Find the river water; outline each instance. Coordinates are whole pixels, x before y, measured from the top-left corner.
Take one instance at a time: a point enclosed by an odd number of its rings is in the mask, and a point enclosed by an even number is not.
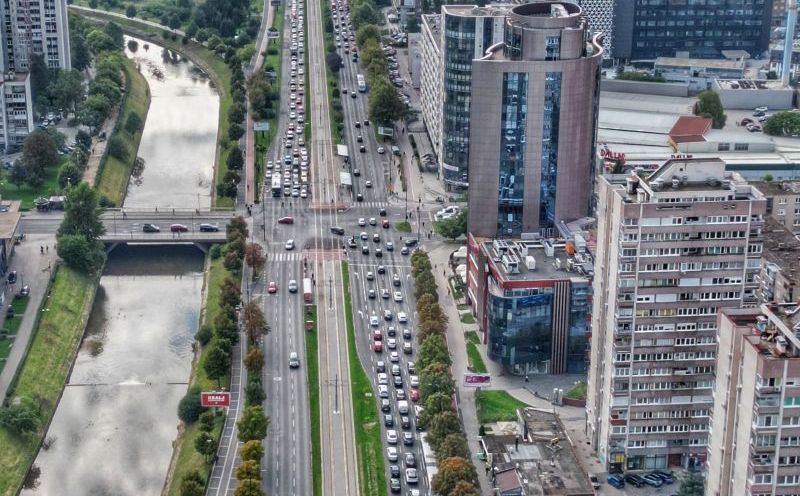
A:
[[[178,424],[177,404],[186,391],[190,375],[193,339],[198,327],[203,285],[203,254],[194,246],[119,246],[110,254],[75,364],[35,464],[41,472],[35,488],[22,491],[24,495],[109,496],[159,496],[165,481]],[[198,74],[191,63],[172,56],[164,57],[161,48],[151,43],[147,51],[140,39],[137,52],[126,51],[140,64],[150,86],[152,99],[138,155],[146,159],[141,177],[132,180],[124,207],[207,208],[210,204],[219,98],[207,79]]]
[[[193,63],[174,52],[166,51],[162,47],[137,39],[135,52],[126,37],[126,55],[137,63],[150,88],[151,102],[137,155],[145,161],[141,175],[137,174],[130,181],[125,202],[126,208],[192,208],[209,209],[211,201],[219,110],[219,96],[211,81]]]

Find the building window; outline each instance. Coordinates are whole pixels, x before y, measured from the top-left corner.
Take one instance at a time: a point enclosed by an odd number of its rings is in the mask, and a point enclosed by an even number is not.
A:
[[[786,214],[785,209],[781,208],[780,208],[776,210],[776,215],[780,216],[784,216]]]
[[[735,151],[747,151],[749,148],[749,144],[747,143],[735,143],[734,147]]]
[[[499,180],[498,237],[519,236],[522,231],[522,220],[524,196],[525,152],[525,138],[527,114],[527,97],[528,77],[527,73],[505,73],[503,77],[502,106],[500,137],[501,148],[499,170]]]
[[[729,151],[730,149],[729,143],[719,143],[718,146],[718,151]]]
[[[545,77],[543,112],[543,121],[541,159],[540,212],[540,227],[552,227],[555,222],[555,203],[557,176],[557,165],[559,133],[561,86],[561,72],[546,72]]]

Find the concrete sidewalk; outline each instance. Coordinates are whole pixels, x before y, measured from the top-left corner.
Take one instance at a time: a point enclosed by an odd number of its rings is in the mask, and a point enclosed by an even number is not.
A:
[[[57,258],[55,247],[55,237],[51,235],[27,235],[25,241],[15,247],[15,252],[11,259],[9,270],[17,270],[18,278],[16,285],[4,287],[6,302],[2,308],[0,316],[0,326],[4,325],[6,309],[10,304],[15,294],[25,285],[30,285],[29,303],[24,314],[9,356],[0,374],[0,401],[4,400],[12,380],[25,357],[41,303],[46,294],[49,284],[49,279],[55,267]],[[49,247],[44,254],[40,253],[40,247]]]

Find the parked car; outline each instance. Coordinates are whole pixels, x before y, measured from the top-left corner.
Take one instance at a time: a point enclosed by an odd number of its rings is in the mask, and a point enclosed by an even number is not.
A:
[[[660,478],[666,484],[672,484],[675,480],[674,475],[670,472],[660,470],[656,470],[650,473]]]
[[[17,270],[13,270],[8,273],[7,279],[7,283],[10,284],[15,284],[17,280]]]
[[[645,480],[641,477],[635,474],[626,474],[624,477],[625,482],[630,484],[638,488],[642,487],[646,484]]]
[[[660,487],[664,484],[663,480],[659,477],[655,475],[651,474],[647,474],[641,477],[646,484],[652,487]]]
[[[625,487],[625,479],[621,475],[615,474],[609,474],[607,477],[608,484],[616,488],[621,489]]]

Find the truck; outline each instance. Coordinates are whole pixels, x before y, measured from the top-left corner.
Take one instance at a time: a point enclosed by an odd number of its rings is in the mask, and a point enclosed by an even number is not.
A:
[[[303,278],[303,291],[304,301],[307,303],[311,303],[313,300],[312,286],[312,282],[310,278]]]
[[[271,190],[273,197],[280,197],[282,193],[281,175],[274,173],[272,177],[272,181]]]
[[[367,87],[365,78],[363,74],[357,74],[357,83],[358,91],[363,93],[367,91]]]

